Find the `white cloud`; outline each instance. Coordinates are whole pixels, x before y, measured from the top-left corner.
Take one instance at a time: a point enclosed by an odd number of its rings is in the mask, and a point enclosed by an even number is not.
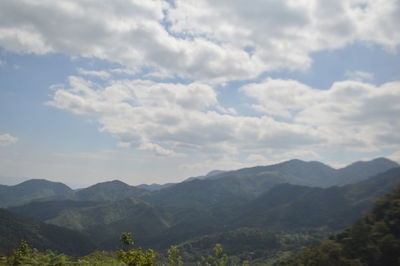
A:
[[[353,71],[347,70],[345,74],[346,76],[349,80],[360,81],[370,81],[374,79],[374,74],[369,72],[361,71]]]
[[[97,116],[102,131],[108,132],[114,135],[123,146],[131,146],[139,149],[152,151],[161,155],[178,156],[195,151],[217,156],[221,153],[235,154],[241,151],[258,151],[268,148],[282,150],[305,146],[310,147],[322,142],[323,138],[311,127],[298,124],[290,124],[276,121],[269,117],[250,117],[222,111],[227,109],[219,106],[216,92],[208,85],[197,83],[186,84],[157,83],[146,80],[123,80],[110,82],[108,86],[103,87],[78,77],[70,77],[69,88],[57,88],[52,100],[49,104],[61,109],[67,110],[77,114],[87,114]]]
[[[0,136],[0,147],[3,147],[11,145],[17,142],[18,140],[18,138],[9,134],[3,134],[1,135]]]
[[[78,68],[77,70],[80,75],[89,76],[93,76],[98,77],[105,80],[110,78],[111,76],[111,74],[109,72],[105,71],[99,71],[89,70],[81,68]]]
[[[108,132],[115,136],[122,146],[150,151],[163,156],[182,157],[193,152],[197,152],[217,157],[222,153],[231,154],[268,152],[276,160],[286,157],[299,157],[307,159],[319,159],[318,152],[324,149],[363,151],[375,151],[385,148],[398,148],[400,138],[394,132],[400,131],[400,82],[386,83],[378,87],[367,83],[355,81],[335,82],[329,90],[318,90],[294,80],[267,79],[261,82],[245,85],[240,90],[257,102],[252,108],[262,113],[259,117],[248,116],[223,111],[228,108],[221,107],[217,98],[217,94],[211,86],[195,82],[190,84],[157,83],[149,80],[128,80],[110,81],[108,85],[102,86],[78,77],[70,77],[69,88],[56,88],[51,105],[78,114],[87,114],[96,116],[102,131]]]
[[[311,104],[319,101],[318,95],[322,95],[320,90],[315,90],[306,85],[294,80],[285,80],[268,78],[260,83],[251,83],[242,87],[241,90],[247,95],[257,100],[258,104],[251,105],[255,110],[274,116],[287,118],[291,118],[300,111]]]
[[[0,4],[0,46],[12,51],[26,53],[39,53],[61,52],[73,56],[95,57],[119,63],[132,69],[147,67],[154,69],[155,75],[188,77],[205,81],[224,81],[254,78],[263,72],[283,68],[298,70],[305,69],[311,64],[310,53],[318,51],[341,48],[356,41],[376,43],[394,51],[400,43],[400,32],[397,28],[400,23],[400,2],[395,0],[350,0],[328,1],[316,0],[308,1],[276,0],[245,2],[241,1],[175,0],[173,6],[162,0],[146,1],[93,1],[64,0],[54,1],[2,0]]]
[[[327,144],[347,149],[375,151],[385,147],[397,148],[400,143],[400,139],[395,132],[400,131],[400,123],[398,117],[400,117],[400,82],[394,82],[386,83],[378,87],[371,84],[355,81],[335,82],[329,90],[317,90],[292,80],[277,80],[267,79],[263,82],[245,86],[241,89],[250,97],[254,98],[259,103],[253,106],[257,110],[274,116],[291,118],[290,122],[299,125],[307,125],[317,130],[319,136],[327,138]]]

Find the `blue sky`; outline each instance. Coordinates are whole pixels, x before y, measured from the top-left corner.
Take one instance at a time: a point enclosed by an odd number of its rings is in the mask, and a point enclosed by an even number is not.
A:
[[[188,177],[204,174],[213,169],[230,169],[275,163],[290,159],[317,160],[339,167],[355,161],[384,156],[400,162],[400,121],[400,30],[400,5],[398,1],[384,0],[374,1],[356,0],[324,1],[255,1],[250,5],[244,1],[79,1],[5,1],[0,2],[0,177],[0,183],[14,183],[24,178],[44,178],[79,187],[112,179],[119,179],[130,184],[176,182]]]

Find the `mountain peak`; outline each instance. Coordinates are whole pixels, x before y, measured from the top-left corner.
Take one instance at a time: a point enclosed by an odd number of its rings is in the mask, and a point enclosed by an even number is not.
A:
[[[11,186],[3,186],[0,195],[0,207],[6,207],[13,206],[26,203],[40,198],[44,198],[56,196],[64,196],[68,195],[74,191],[66,185],[62,183],[49,181],[44,179],[31,179],[21,183],[17,185]]]
[[[88,187],[87,189],[93,188],[106,187],[131,187],[131,186],[119,180],[115,179],[116,180],[101,182]]]
[[[365,161],[358,161],[354,162],[347,166],[341,169],[345,169],[355,167],[364,167],[369,165],[371,167],[385,166],[390,168],[399,167],[400,165],[396,162],[386,158],[382,157],[379,157],[374,159]]]

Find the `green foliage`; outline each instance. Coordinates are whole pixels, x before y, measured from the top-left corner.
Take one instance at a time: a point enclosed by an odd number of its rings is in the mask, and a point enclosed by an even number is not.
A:
[[[7,259],[6,265],[30,265],[34,266],[59,265],[74,265],[74,263],[69,260],[68,256],[61,254],[56,254],[50,251],[43,253],[37,251],[36,249],[30,248],[26,242],[22,240],[18,248],[15,249]]]
[[[356,260],[349,259],[343,256],[344,254],[341,245],[331,240],[325,240],[318,246],[311,248],[306,248],[296,259],[287,261],[287,262],[280,264],[283,266],[361,266],[360,262]]]
[[[222,247],[220,244],[216,244],[214,248],[212,250],[212,254],[211,254],[205,258],[203,257],[201,260],[201,262],[198,262],[198,265],[207,266],[222,266],[226,265],[228,258],[227,254],[224,254],[223,251]]]
[[[133,245],[133,240],[130,232],[123,232],[121,235],[120,239],[123,244],[127,246]]]
[[[175,266],[182,265],[183,263],[182,258],[183,257],[179,256],[179,250],[177,246],[171,246],[169,250],[168,251],[168,265],[171,266]]]
[[[121,249],[117,250],[117,254],[119,259],[126,264],[130,266],[150,266],[154,265],[154,261],[156,256],[156,254],[152,249],[148,249],[143,252],[141,248],[140,247],[136,249],[127,249],[131,246],[133,246],[133,240],[130,233],[125,232],[121,234],[121,240],[124,245],[125,245],[125,249]]]

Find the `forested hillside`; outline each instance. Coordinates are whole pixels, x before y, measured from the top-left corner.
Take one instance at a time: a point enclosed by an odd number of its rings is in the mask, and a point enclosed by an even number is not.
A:
[[[16,215],[4,209],[0,209],[0,254],[6,254],[19,245],[20,240],[25,240],[32,246],[40,250],[53,250],[55,251],[73,255],[84,255],[96,249],[98,247],[89,238],[84,235],[66,228],[56,226],[37,221],[30,218],[22,217]]]
[[[340,233],[332,236],[327,240],[325,240],[319,245],[307,248],[293,259],[281,264],[286,266],[293,265],[348,265],[395,266],[400,265],[400,186],[397,186],[393,191],[386,196],[375,201],[373,209],[366,215],[362,218],[357,220],[353,225]]]

